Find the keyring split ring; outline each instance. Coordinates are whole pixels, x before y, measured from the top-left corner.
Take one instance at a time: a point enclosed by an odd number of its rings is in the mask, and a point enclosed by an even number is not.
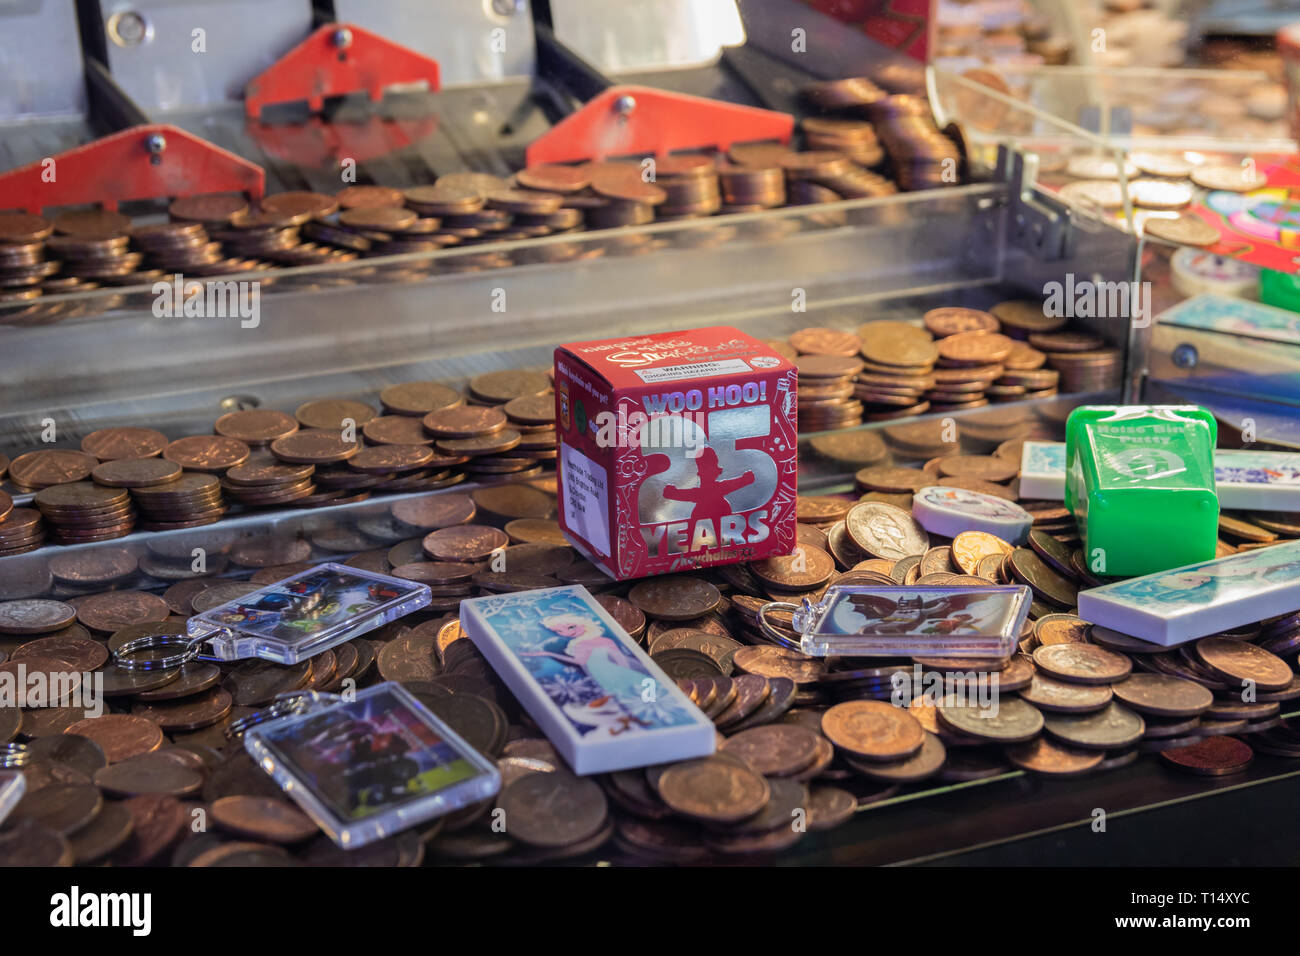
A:
[[[264,708],[233,721],[225,730],[225,736],[232,741],[240,739],[246,731],[257,725],[283,717],[305,713],[319,703],[329,704],[341,699],[340,695],[309,691],[290,691],[277,696]]]
[[[20,743],[7,743],[0,746],[0,769],[17,768],[24,766],[29,761],[30,757],[27,745]]]
[[[126,642],[115,651],[114,662],[123,669],[148,671],[152,670],[173,669],[198,658],[198,650],[207,638],[203,637],[193,638],[177,635],[156,634],[143,636]],[[165,648],[181,648],[181,651],[160,658],[135,660],[132,656],[144,652]]]
[[[801,606],[787,602],[770,602],[760,606],[756,619],[763,636],[772,643],[785,648],[800,651],[802,645],[798,640],[793,640],[766,619],[766,612],[773,610],[788,610],[795,612],[802,610]]]

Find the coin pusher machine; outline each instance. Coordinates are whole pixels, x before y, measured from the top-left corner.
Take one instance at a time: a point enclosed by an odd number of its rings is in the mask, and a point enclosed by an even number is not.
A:
[[[45,212],[91,203],[162,221],[170,198],[213,192],[335,191],[354,182],[406,188],[464,169],[507,175],[529,163],[657,154],[763,140],[790,141],[808,108],[798,91],[813,81],[865,75],[892,92],[924,92],[925,65],[796,0],[645,0],[623,5],[587,0],[339,0],[314,6],[307,0],[28,0],[0,5],[0,208]],[[1068,274],[1125,283],[1137,276],[1137,245],[1129,234],[1080,214],[1033,184],[1033,162],[1005,148],[993,156],[969,158],[967,183],[936,190],[504,243],[506,254],[563,242],[604,253],[482,271],[457,270],[455,260],[480,246],[262,273],[261,319],[251,328],[231,318],[159,318],[150,286],[45,295],[39,302],[0,306],[0,449],[12,456],[37,447],[46,421],[57,422],[59,447],[76,447],[82,435],[101,427],[144,423],[176,437],[205,431],[225,411],[262,406],[291,410],[308,398],[341,394],[372,401],[387,384],[431,378],[457,384],[482,371],[549,365],[553,344],[575,339],[726,323],[769,338],[818,324],[851,328],[871,318],[911,320],[937,306],[987,307],[1004,299],[1040,294]],[[1033,420],[1059,429],[1075,404],[1136,399],[1142,394],[1149,332],[1117,317],[1075,320],[1126,352],[1122,388],[948,413],[961,424]],[[187,536],[299,536],[386,510],[391,497],[307,511],[251,513]],[[0,598],[49,594],[51,581],[42,550],[0,559]],[[801,485],[808,490],[849,488],[852,477],[805,456]],[[856,842],[862,859],[906,859],[914,851],[876,838],[870,824]],[[77,546],[144,549],[155,533],[140,532],[110,542]],[[1023,820],[991,820],[985,835],[1021,836]],[[700,242],[701,230],[729,227],[727,241]],[[935,833],[948,849],[971,846],[971,839]],[[50,159],[60,172],[54,184],[40,179]]]

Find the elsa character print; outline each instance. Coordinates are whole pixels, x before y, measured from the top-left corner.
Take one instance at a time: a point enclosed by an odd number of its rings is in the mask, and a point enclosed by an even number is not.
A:
[[[1230,594],[1247,593],[1251,588],[1282,582],[1293,581],[1300,577],[1300,560],[1263,564],[1270,556],[1266,556],[1258,561],[1228,561],[1173,571],[1159,576],[1149,583],[1142,581],[1125,582],[1119,590],[1132,600],[1147,598],[1163,603],[1175,603],[1182,601],[1193,603],[1208,603]]]
[[[626,655],[612,639],[607,636],[600,621],[577,613],[564,613],[543,618],[541,624],[553,633],[570,639],[563,654],[546,651],[523,652],[525,656],[546,656],[580,669],[612,696],[619,700],[635,704],[641,701],[646,679],[651,679],[635,660]]]

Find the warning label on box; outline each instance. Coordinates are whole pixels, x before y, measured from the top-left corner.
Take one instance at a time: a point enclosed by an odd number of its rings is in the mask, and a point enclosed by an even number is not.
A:
[[[751,372],[751,365],[740,359],[718,361],[641,370],[635,369],[631,370],[643,381],[648,384],[698,377],[702,378],[730,374]]]
[[[611,554],[608,522],[608,476],[605,468],[568,444],[562,442],[560,447],[562,486],[566,523],[571,530],[583,538],[602,555],[607,556]]]

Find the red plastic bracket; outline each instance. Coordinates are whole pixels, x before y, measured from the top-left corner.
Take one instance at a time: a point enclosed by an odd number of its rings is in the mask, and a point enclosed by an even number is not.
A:
[[[675,151],[713,147],[724,150],[735,143],[764,140],[790,141],[793,130],[793,116],[779,112],[639,86],[615,86],[605,90],[533,142],[525,151],[528,165],[592,160],[624,155],[662,155]]]
[[[436,61],[369,31],[349,24],[328,24],[315,30],[308,38],[247,84],[245,91],[246,114],[257,119],[267,105],[306,101],[311,112],[320,112],[325,98],[365,91],[374,103],[380,100],[386,87],[425,81],[432,92],[440,89],[440,69]]]
[[[265,192],[265,172],[261,167],[180,128],[164,124],[147,124],[133,127],[0,174],[0,209],[20,209],[37,215],[45,208],[96,203],[112,211],[123,201],[181,197],[208,193],[239,192],[259,200]]]

